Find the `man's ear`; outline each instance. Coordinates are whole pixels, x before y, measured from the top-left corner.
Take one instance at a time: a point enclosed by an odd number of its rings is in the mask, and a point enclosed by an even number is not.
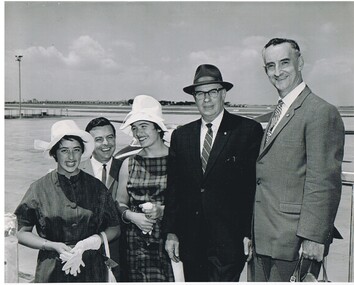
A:
[[[301,54],[298,59],[298,70],[301,71],[302,71],[304,64],[304,60]]]
[[[266,66],[263,66],[265,72],[267,75],[267,70]]]

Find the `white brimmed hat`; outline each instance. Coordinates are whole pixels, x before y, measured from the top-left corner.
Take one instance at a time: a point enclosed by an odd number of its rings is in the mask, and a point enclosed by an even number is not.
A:
[[[67,135],[76,136],[80,137],[83,141],[85,149],[84,150],[81,158],[81,162],[87,159],[91,156],[94,149],[94,142],[93,138],[89,133],[85,131],[80,129],[74,121],[70,120],[64,120],[56,122],[52,125],[51,130],[51,141],[47,142],[39,140],[34,140],[34,148],[40,150],[44,150],[44,157],[50,158],[49,152],[56,143],[60,141],[63,137]]]
[[[124,132],[131,135],[131,129],[128,127],[135,122],[140,121],[149,121],[157,124],[164,132],[168,131],[166,127],[163,122],[164,120],[162,116],[162,108],[160,103],[154,98],[150,96],[146,95],[139,95],[134,98],[132,107],[132,111],[129,112],[125,118],[120,128]]]

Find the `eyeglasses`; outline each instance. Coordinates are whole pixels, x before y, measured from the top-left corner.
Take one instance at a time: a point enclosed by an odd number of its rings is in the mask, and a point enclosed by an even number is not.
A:
[[[210,97],[211,98],[216,98],[221,90],[225,88],[219,88],[217,89],[212,89],[208,91],[196,91],[194,94],[195,98],[198,100],[202,100],[206,97],[207,93]]]

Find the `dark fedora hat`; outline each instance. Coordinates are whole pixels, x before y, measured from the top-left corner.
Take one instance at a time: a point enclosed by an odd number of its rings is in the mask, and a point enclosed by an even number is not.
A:
[[[226,90],[226,91],[230,90],[233,86],[233,84],[223,81],[222,76],[220,71],[216,66],[209,64],[203,64],[199,66],[198,67],[195,74],[193,85],[188,86],[184,88],[183,87],[183,91],[189,94],[194,95],[194,91],[196,86],[204,85],[209,84],[213,84],[217,83],[222,85]]]

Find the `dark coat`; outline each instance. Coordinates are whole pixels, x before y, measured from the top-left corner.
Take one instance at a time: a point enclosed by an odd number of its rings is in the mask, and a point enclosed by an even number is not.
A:
[[[125,269],[123,257],[124,252],[122,252],[122,247],[124,247],[124,226],[125,225],[121,224],[121,229],[122,229],[120,237],[114,240],[109,243],[111,260],[112,259],[120,265],[119,267],[114,267],[112,270],[118,282],[119,281],[124,281],[122,276],[124,276],[124,271]],[[117,199],[117,193],[119,181],[119,174],[120,170],[123,160],[113,158],[109,174],[107,178],[107,187],[112,196],[112,197],[118,210],[119,206]],[[80,165],[80,169],[81,169],[91,175],[94,176],[92,165],[90,159],[83,161]]]
[[[204,246],[210,256],[216,256],[222,264],[244,262],[243,241],[244,236],[250,237],[252,210],[256,183],[255,162],[258,155],[263,132],[261,125],[253,120],[230,114],[225,110],[224,115],[213,145],[205,174],[203,176],[200,155],[200,137],[201,119],[192,122],[175,130],[172,134],[168,165],[168,181],[166,203],[163,221],[163,232],[168,233],[175,233],[179,239],[181,260],[187,259],[196,260],[203,258],[202,253],[199,249]],[[204,224],[207,228],[207,233],[197,230]]]

